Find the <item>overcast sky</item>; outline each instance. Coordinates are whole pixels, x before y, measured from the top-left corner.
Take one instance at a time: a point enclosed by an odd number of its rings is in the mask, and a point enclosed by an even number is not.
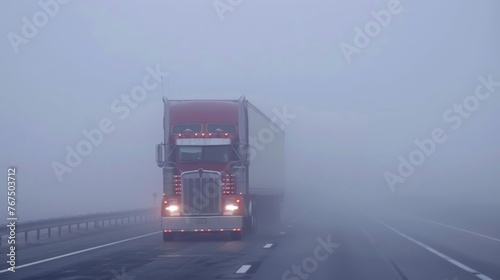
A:
[[[2,179],[4,183],[8,166],[18,167],[18,201],[21,215],[27,219],[152,206],[152,192],[161,193],[161,172],[154,161],[154,145],[162,141],[162,119],[161,87],[152,71],[165,72],[164,92],[171,99],[216,98],[237,99],[241,94],[272,117],[275,110],[295,115],[287,127],[287,179],[294,192],[308,187],[329,195],[329,188],[374,194],[417,194],[425,196],[445,196],[450,192],[482,200],[499,194],[500,180],[500,86],[485,86],[478,77],[500,82],[500,3],[496,1],[385,1],[261,1],[257,0],[181,1],[72,1],[67,2],[39,1],[1,1],[0,6],[0,77],[2,90],[0,136]],[[82,132],[97,129],[103,120],[110,132],[73,168],[58,178],[53,163],[65,164],[68,148],[75,149],[79,142],[86,139]],[[441,129],[442,140],[408,178],[399,174],[400,156],[407,159],[417,147],[415,141],[431,137],[434,129]],[[141,85],[149,74],[151,87],[142,100],[128,106],[121,98],[130,97],[134,87]],[[454,104],[461,104],[467,99],[474,109],[465,116],[454,111]],[[405,179],[389,187],[387,172]],[[480,100],[473,96],[479,85],[483,94],[492,93]],[[128,113],[118,110],[124,106],[130,107]]]

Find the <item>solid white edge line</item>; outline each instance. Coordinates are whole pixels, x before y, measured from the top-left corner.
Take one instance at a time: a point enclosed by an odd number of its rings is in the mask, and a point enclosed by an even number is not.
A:
[[[475,235],[485,238],[495,241],[500,242],[500,239],[499,239],[485,235],[467,230],[442,223],[431,220],[412,215],[409,215],[421,220],[436,224],[447,227],[453,229],[461,231]]]
[[[273,245],[273,243],[268,243],[262,247],[265,248],[267,249],[272,247]]]
[[[493,280],[485,275],[480,273],[477,271],[458,261],[432,248],[425,244],[410,237],[390,226],[381,221],[376,218],[372,217],[374,219],[378,222],[390,229],[399,235],[420,246],[432,253],[451,263],[460,268],[472,274],[480,279],[485,280]]]
[[[439,222],[427,219],[420,217],[407,213],[404,213],[403,211],[403,215],[404,215],[425,221],[431,223],[432,223],[446,227],[457,230],[461,231],[475,235],[489,239],[495,241],[500,242],[500,239],[485,235],[471,231],[467,230],[462,228],[456,227]],[[386,208],[391,211],[396,212],[395,210]],[[402,212],[397,212],[400,213]]]
[[[109,243],[89,248],[69,253],[37,261],[26,264],[20,265],[15,267],[16,270],[22,268],[32,266],[38,264],[43,263],[62,258],[82,253],[102,248],[110,246],[129,241],[160,233],[162,231],[159,231],[155,232],[138,236]],[[5,270],[0,270],[0,273],[11,272],[7,269],[3,269]]]
[[[246,273],[251,267],[251,265],[243,265],[235,272],[240,274],[242,273]]]
[[[475,276],[483,280],[489,280],[490,278],[486,276],[481,274],[479,274],[475,275]]]

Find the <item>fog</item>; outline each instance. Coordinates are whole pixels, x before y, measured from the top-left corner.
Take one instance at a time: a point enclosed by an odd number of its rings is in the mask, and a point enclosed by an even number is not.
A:
[[[328,204],[340,201],[356,206],[391,201],[437,201],[447,204],[488,206],[498,204],[500,173],[500,109],[500,39],[498,35],[500,3],[493,1],[244,1],[225,1],[73,1],[53,7],[46,23],[29,30],[26,20],[33,24],[35,14],[45,10],[37,1],[3,1],[0,5],[0,47],[2,98],[0,105],[1,181],[6,182],[7,167],[17,166],[19,218],[24,220],[149,207],[153,206],[153,192],[161,193],[161,172],[154,160],[154,145],[162,141],[162,93],[171,99],[237,99],[242,95],[271,117],[277,111],[294,115],[286,125],[287,199],[301,198],[305,204]],[[87,155],[61,175],[54,171],[54,163],[66,164],[67,148],[75,149],[88,132],[103,126],[109,130]],[[129,105],[124,100],[149,75],[153,87],[141,100]],[[392,11],[372,36],[360,35],[380,11]],[[420,150],[414,159],[419,163],[403,176],[399,171],[400,156],[408,161],[413,151]],[[424,139],[434,139],[425,152],[414,142],[427,143]],[[471,109],[458,113],[455,104]],[[5,220],[7,211],[0,211],[0,218]],[[4,186],[1,197],[8,192]]]

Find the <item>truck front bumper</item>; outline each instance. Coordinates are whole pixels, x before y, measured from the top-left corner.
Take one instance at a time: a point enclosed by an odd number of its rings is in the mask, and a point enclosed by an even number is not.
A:
[[[243,216],[183,216],[179,217],[162,217],[162,227],[163,231],[168,232],[202,232],[225,231],[241,231],[243,226]]]

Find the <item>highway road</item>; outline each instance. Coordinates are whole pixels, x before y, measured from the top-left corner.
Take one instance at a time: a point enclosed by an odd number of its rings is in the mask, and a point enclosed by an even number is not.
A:
[[[0,275],[1,279],[179,279],[318,279],[367,280],[380,279],[389,280],[412,279],[439,280],[500,279],[500,233],[499,212],[468,208],[433,207],[403,204],[353,207],[348,203],[333,205],[324,202],[296,211],[287,211],[280,224],[262,227],[258,234],[244,236],[243,241],[230,241],[228,237],[220,234],[209,234],[182,237],[170,243],[163,243],[157,222],[140,225],[119,227],[101,232],[80,234],[64,240],[55,240],[48,243],[23,247],[17,251],[18,267],[15,273],[5,271],[7,265],[2,261]]]

